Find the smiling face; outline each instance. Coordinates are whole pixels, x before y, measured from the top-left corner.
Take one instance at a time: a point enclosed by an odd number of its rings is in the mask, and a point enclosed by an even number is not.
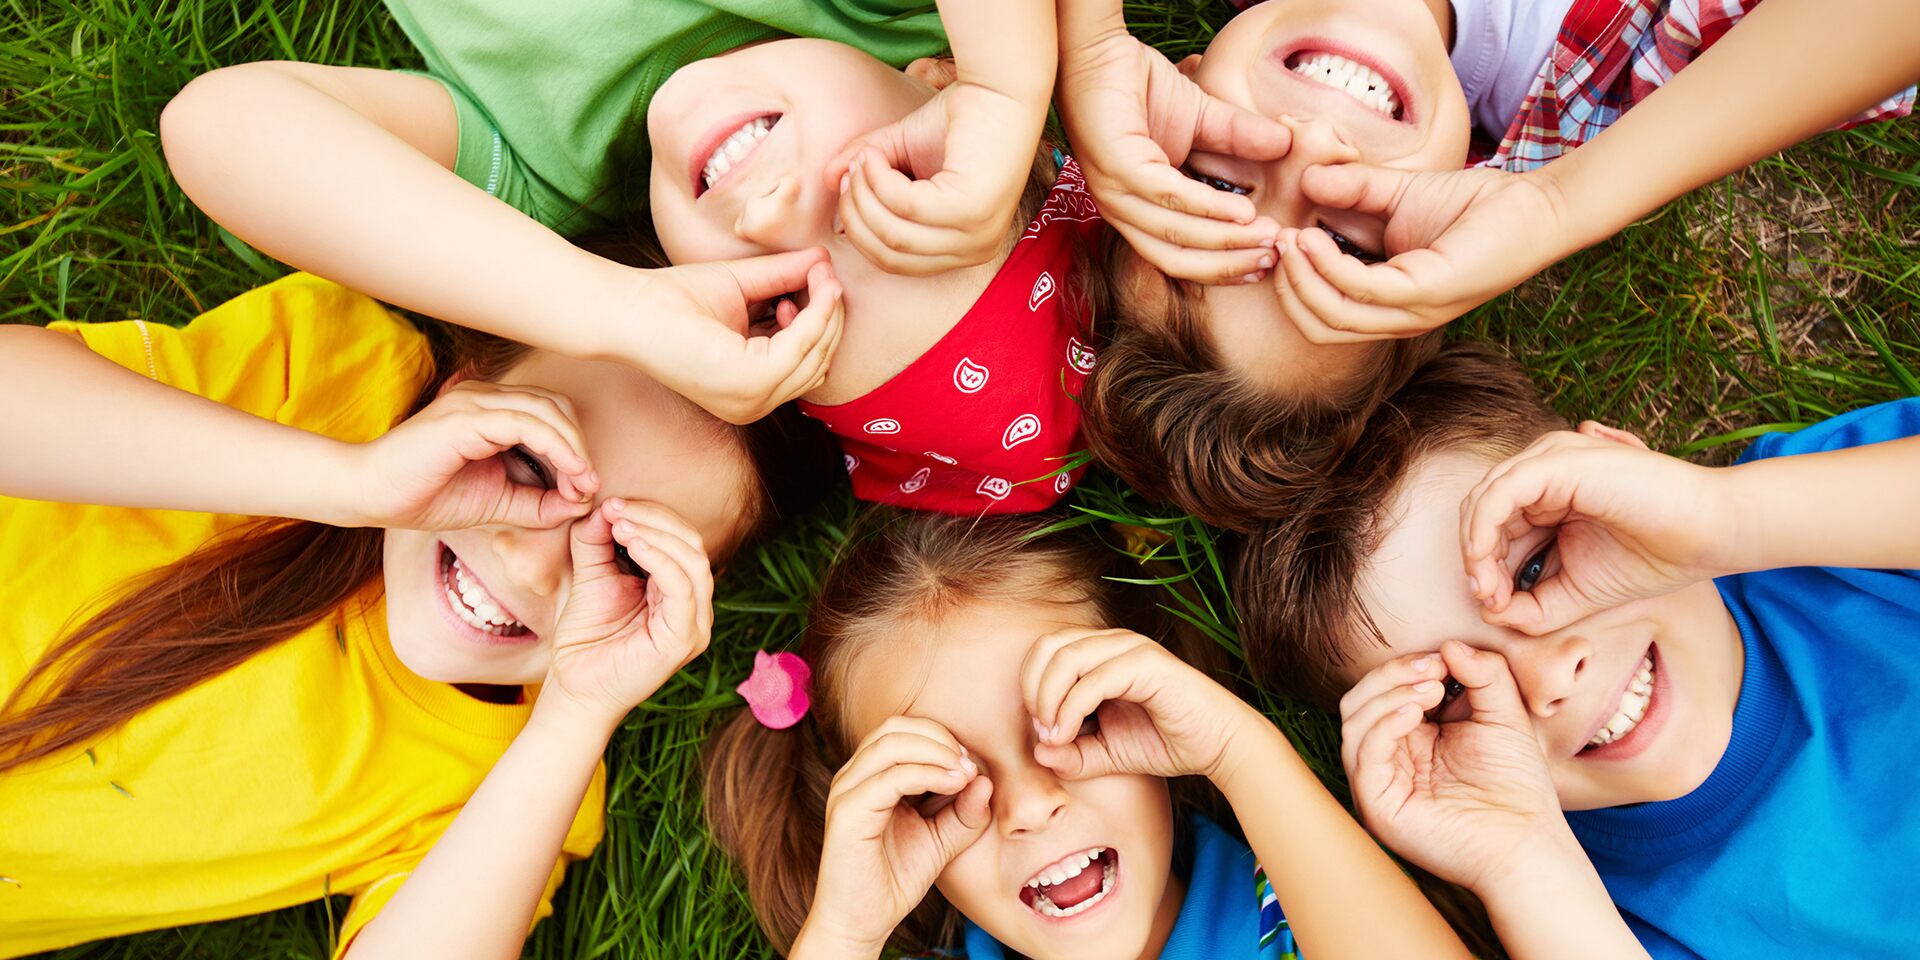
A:
[[[1670,595],[1607,609],[1545,636],[1533,637],[1483,622],[1466,578],[1459,543],[1459,504],[1495,463],[1495,459],[1450,450],[1425,458],[1406,477],[1386,518],[1386,533],[1364,569],[1358,593],[1386,645],[1356,639],[1345,679],[1350,684],[1391,657],[1436,650],[1449,638],[1505,656],[1529,711],[1563,807],[1575,810],[1672,799],[1692,791],[1709,776],[1727,747],[1744,661],[1738,630],[1712,582],[1701,582]],[[1518,566],[1515,589],[1524,589],[1559,572],[1551,529],[1535,529],[1514,544],[1514,555],[1528,558]],[[1435,714],[1441,722],[1464,718],[1465,702],[1450,698]]]
[[[1299,191],[1300,176],[1309,166],[1353,161],[1416,170],[1458,170],[1466,159],[1470,133],[1468,108],[1433,9],[1421,0],[1379,0],[1359,5],[1346,0],[1267,0],[1240,14],[1218,33],[1189,76],[1210,95],[1291,127],[1292,147],[1281,159],[1264,163],[1196,150],[1185,162],[1188,175],[1218,189],[1250,196],[1258,213],[1285,227],[1319,227],[1334,235],[1337,244],[1366,260],[1379,260],[1384,229],[1376,218],[1315,205]],[[1270,283],[1208,287],[1204,307],[1211,339],[1224,362],[1256,384],[1282,392],[1350,385],[1374,357],[1372,344],[1316,345],[1306,340],[1282,312]]]
[[[928,277],[894,276],[868,261],[835,225],[839,184],[827,182],[826,166],[856,138],[901,119],[928,101],[937,90],[919,77],[941,75],[930,61],[919,61],[902,72],[847,44],[798,37],[755,44],[686,65],[672,74],[648,104],[647,130],[653,148],[649,207],[664,251],[673,263],[707,262],[826,247],[845,292],[846,330],[828,386],[806,398],[817,403],[841,403],[866,393],[905,367],[901,359],[918,356],[966,312],[998,269],[1000,257],[979,266]],[[926,330],[898,319],[908,303],[916,315],[934,318]],[[877,315],[873,322],[856,319],[867,312]]]
[[[1034,733],[1017,681],[1022,662],[1039,636],[1068,626],[1100,626],[1092,607],[1030,602],[970,603],[910,633],[922,642],[892,641],[885,655],[865,651],[849,669],[845,689],[855,692],[846,708],[847,729],[857,741],[893,714],[924,717],[945,725],[969,752],[992,783],[991,822],[983,836],[954,860],[935,882],[938,890],[956,909],[1007,947],[1034,960],[1152,956],[1163,945],[1180,907],[1181,889],[1171,877],[1173,826],[1167,783],[1156,777],[1114,775],[1079,781],[1065,781],[1033,760]]]
[[[548,667],[552,630],[572,581],[568,525],[545,530],[496,525],[449,531],[387,530],[383,563],[391,644],[401,662],[423,678],[450,683],[525,684],[542,680]],[[589,454],[602,481],[600,496],[653,501],[674,509],[698,530],[709,548],[718,550],[740,538],[749,509],[751,465],[723,424],[696,410],[656,382],[621,364],[576,360],[536,350],[495,381],[543,387],[571,399]],[[547,486],[552,467],[516,449],[501,460],[515,482]]]

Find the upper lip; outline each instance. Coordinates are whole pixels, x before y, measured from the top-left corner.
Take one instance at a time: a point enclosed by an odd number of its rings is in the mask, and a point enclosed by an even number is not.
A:
[[[708,160],[721,143],[729,136],[746,124],[760,117],[777,115],[779,111],[763,109],[736,114],[719,121],[703,135],[693,143],[689,160],[689,182],[696,198],[706,191],[702,181],[702,174]],[[738,165],[722,176],[721,180],[729,179]]]
[[[1577,754],[1586,747],[1606,724],[1618,713],[1625,693],[1630,685],[1642,662],[1646,660],[1652,649],[1651,645],[1630,661],[1627,671],[1606,703],[1605,709],[1597,715],[1580,741],[1576,744],[1574,753]]]
[[[1336,40],[1320,37],[1301,37],[1274,49],[1271,54],[1282,71],[1300,82],[1339,96],[1363,110],[1369,115],[1391,123],[1413,124],[1416,120],[1415,105],[1409,94],[1409,89],[1401,74],[1371,54]],[[1306,51],[1331,53],[1364,65],[1378,73],[1387,81],[1401,107],[1401,116],[1397,118],[1387,117],[1366,106],[1350,94],[1304,78],[1294,73],[1288,63],[1293,56]]]

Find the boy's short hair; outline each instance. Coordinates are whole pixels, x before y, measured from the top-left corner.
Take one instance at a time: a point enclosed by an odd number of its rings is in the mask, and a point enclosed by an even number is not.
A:
[[[1111,230],[1097,259],[1114,290],[1099,308],[1103,339],[1099,362],[1088,379],[1083,400],[1085,437],[1093,455],[1141,495],[1174,505],[1216,527],[1243,532],[1288,513],[1301,490],[1320,485],[1323,473],[1354,443],[1367,417],[1439,347],[1439,332],[1378,344],[1372,362],[1349,384],[1315,397],[1310,390],[1288,397],[1253,383],[1225,364],[1203,325],[1205,295],[1203,287],[1146,269],[1129,270],[1129,249]]]
[[[1425,458],[1443,451],[1468,450],[1501,460],[1520,451],[1544,433],[1566,428],[1567,422],[1547,406],[1530,380],[1514,361],[1488,345],[1457,343],[1448,345],[1415,372],[1407,384],[1380,404],[1349,451],[1329,471],[1325,481],[1295,499],[1291,514],[1255,529],[1240,540],[1230,562],[1233,600],[1240,617],[1240,638],[1251,673],[1267,689],[1288,692],[1331,710],[1348,688],[1340,669],[1351,661],[1351,645],[1365,635],[1384,642],[1360,601],[1359,584],[1369,558],[1388,531],[1391,510],[1406,477]]]

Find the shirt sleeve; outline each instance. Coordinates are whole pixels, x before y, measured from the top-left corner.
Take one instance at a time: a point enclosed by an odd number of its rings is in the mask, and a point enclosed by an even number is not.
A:
[[[430,72],[417,73],[438,83],[450,94],[456,113],[457,147],[453,173],[552,229],[578,229],[598,222],[565,192],[543,180],[513,148],[481,103],[454,79]]]
[[[606,768],[603,761],[596,769],[576,816],[563,843],[561,854],[550,872],[536,908],[533,920],[535,926],[553,913],[552,901],[564,878],[566,868],[573,862],[590,856],[604,833],[605,788]],[[380,913],[396,894],[427,851],[423,849],[401,868],[391,870],[356,893],[343,920],[333,957],[337,960],[345,955],[354,938]]]
[[[403,416],[432,373],[433,363],[425,337],[372,298],[310,275],[295,274],[231,299],[180,328],[138,321],[51,324],[50,328],[78,335],[95,353],[151,379],[278,423],[352,442],[363,442],[381,435]]]
[[[1866,445],[1920,435],[1920,396],[1883,403],[1856,410],[1795,431],[1764,435],[1751,444],[1738,460],[1742,463],[1775,457],[1822,452]]]

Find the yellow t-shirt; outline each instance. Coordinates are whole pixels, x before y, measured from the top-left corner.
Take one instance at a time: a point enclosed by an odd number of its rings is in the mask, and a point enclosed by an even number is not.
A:
[[[151,709],[81,750],[0,775],[0,957],[11,957],[109,936],[263,912],[334,894],[353,894],[339,942],[343,945],[380,910],[451,822],[525,722],[529,706],[488,704],[408,672],[390,649],[379,582],[319,625]],[[432,371],[428,347],[420,333],[365,296],[311,276],[295,275],[235,298],[179,330],[135,322],[54,325],[82,337],[93,350],[136,372],[278,422],[352,441],[374,438],[397,422]],[[11,690],[84,608],[134,575],[162,567],[245,521],[242,517],[0,499],[0,697]],[[597,772],[563,847],[569,858],[586,857],[603,834],[604,768]],[[546,916],[568,857],[556,864],[537,916]],[[124,429],[142,429],[140,411],[128,410]]]

